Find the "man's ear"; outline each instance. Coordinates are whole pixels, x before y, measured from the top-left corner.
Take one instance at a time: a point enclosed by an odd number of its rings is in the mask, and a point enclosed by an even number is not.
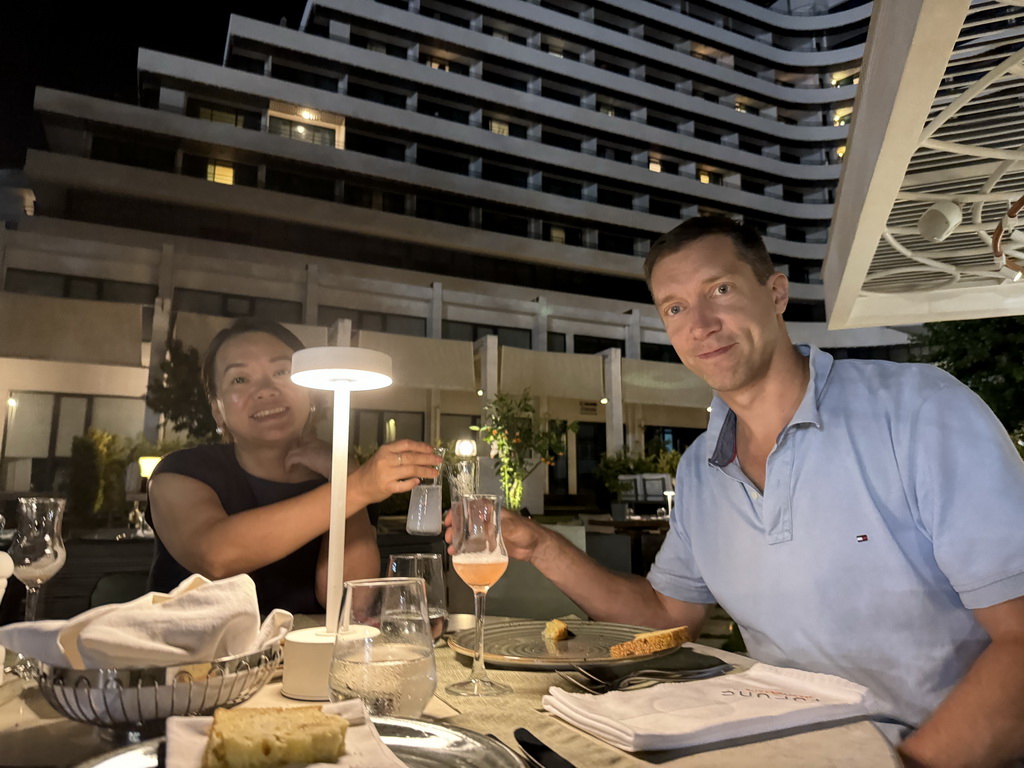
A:
[[[780,272],[775,272],[768,278],[768,285],[772,293],[773,301],[777,315],[781,316],[787,307],[789,298],[789,284],[788,277],[784,274]]]

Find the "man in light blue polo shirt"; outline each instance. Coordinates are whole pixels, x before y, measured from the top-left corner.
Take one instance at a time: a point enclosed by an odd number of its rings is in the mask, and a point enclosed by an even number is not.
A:
[[[644,267],[657,309],[679,358],[716,391],[708,430],[686,452],[677,470],[676,505],[665,543],[647,578],[609,572],[556,534],[513,515],[503,517],[503,533],[510,556],[531,561],[594,618],[657,627],[688,625],[697,632],[716,601],[737,621],[752,656],[760,661],[839,675],[871,688],[889,718],[914,729],[898,746],[907,766],[996,766],[1024,755],[1024,466],[1002,426],[983,402],[954,378],[932,366],[849,360],[837,361],[819,349],[792,346],[782,317],[788,301],[788,279],[774,270],[759,234],[723,216],[692,218],[655,242]]]

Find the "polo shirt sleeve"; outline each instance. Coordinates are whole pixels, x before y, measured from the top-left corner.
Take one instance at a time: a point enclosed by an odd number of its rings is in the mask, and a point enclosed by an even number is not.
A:
[[[904,482],[908,492],[916,496],[917,524],[931,541],[936,561],[968,609],[988,607],[1024,595],[1024,464],[1004,427],[979,396],[945,373],[941,385],[922,392],[922,401],[909,421],[902,453],[906,457],[910,483]]]
[[[687,497],[693,495],[685,493],[689,483],[695,482],[692,472],[686,470],[695,458],[692,454],[700,453],[691,448],[679,463],[676,480],[676,503],[671,516],[670,527],[663,544],[648,574],[647,578],[655,590],[671,598],[687,602],[708,604],[717,602],[700,575],[693,555],[691,541],[686,528],[686,521],[693,505],[687,503]]]

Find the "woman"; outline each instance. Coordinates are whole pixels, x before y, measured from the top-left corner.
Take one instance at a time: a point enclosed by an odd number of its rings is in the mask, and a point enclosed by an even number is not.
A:
[[[330,447],[313,435],[312,417],[316,407],[309,391],[290,380],[292,352],[304,347],[297,337],[279,324],[243,317],[216,335],[210,345],[202,367],[203,382],[217,428],[227,442],[174,452],[161,460],[149,484],[149,511],[157,539],[156,555],[151,575],[151,588],[168,592],[192,572],[215,580],[247,572],[255,581],[262,614],[279,607],[295,613],[321,613],[326,599],[331,457]],[[379,554],[366,506],[418,485],[421,477],[436,478],[438,459],[428,444],[404,439],[384,446],[349,475],[346,501],[345,580],[379,576]]]

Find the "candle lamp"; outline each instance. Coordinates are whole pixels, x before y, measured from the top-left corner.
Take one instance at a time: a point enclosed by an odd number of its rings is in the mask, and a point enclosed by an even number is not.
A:
[[[282,693],[288,697],[309,700],[326,700],[328,696],[327,678],[332,648],[338,627],[344,579],[344,556],[348,467],[350,404],[351,392],[380,389],[391,385],[392,364],[389,355],[373,350],[353,347],[314,347],[295,351],[292,360],[291,381],[303,387],[333,392],[334,397],[327,600],[326,626],[291,631],[285,639],[285,677],[282,684]]]

